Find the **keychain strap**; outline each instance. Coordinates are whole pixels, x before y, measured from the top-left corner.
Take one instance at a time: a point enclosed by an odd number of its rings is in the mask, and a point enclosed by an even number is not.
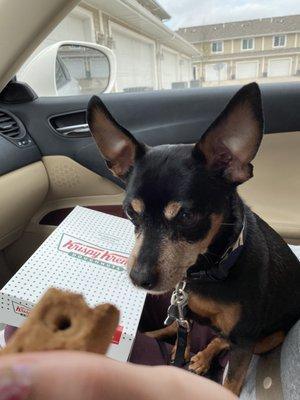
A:
[[[188,328],[182,325],[178,325],[177,336],[177,346],[175,355],[174,360],[170,363],[174,366],[178,367],[182,367],[186,364],[185,357],[185,351],[187,346],[188,334]]]
[[[177,284],[171,298],[171,306],[177,306],[177,316],[175,319],[177,323],[177,344],[176,351],[174,359],[171,364],[177,367],[183,367],[185,364],[185,351],[187,346],[188,336],[190,329],[190,324],[186,317],[186,310],[188,306],[188,295],[185,291],[186,281],[184,280]],[[168,314],[167,321],[172,320],[172,315]]]

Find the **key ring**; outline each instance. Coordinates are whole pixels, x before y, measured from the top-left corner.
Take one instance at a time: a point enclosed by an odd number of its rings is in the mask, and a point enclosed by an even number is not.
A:
[[[186,281],[185,279],[181,281],[176,285],[175,291],[180,292],[178,293],[183,293],[186,286]]]
[[[185,319],[181,320],[180,319],[178,320],[177,321],[178,326],[180,326],[186,329],[187,332],[190,332],[190,325],[189,321]]]

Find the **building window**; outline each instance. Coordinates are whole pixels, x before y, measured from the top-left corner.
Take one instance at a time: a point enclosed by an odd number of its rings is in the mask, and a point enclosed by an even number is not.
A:
[[[273,37],[273,47],[284,47],[286,44],[286,36],[284,35],[277,35]]]
[[[254,48],[254,39],[252,38],[248,38],[246,39],[242,39],[242,47],[241,45],[242,50],[253,50]]]
[[[219,53],[223,52],[223,42],[221,41],[215,41],[217,42],[212,42],[212,46],[211,49],[212,53]]]

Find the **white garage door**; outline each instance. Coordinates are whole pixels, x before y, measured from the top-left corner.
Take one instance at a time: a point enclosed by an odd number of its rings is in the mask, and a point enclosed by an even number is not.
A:
[[[192,68],[191,61],[190,59],[182,58],[180,62],[180,80],[183,82],[189,82],[192,78]]]
[[[65,18],[49,35],[38,47],[22,67],[21,72],[32,59],[45,48],[60,41],[68,40],[72,40],[94,42],[94,39],[92,33],[92,17],[90,17],[86,14],[82,14],[77,8],[72,13]]]
[[[174,82],[178,82],[179,80],[179,72],[178,74],[179,66],[179,62],[177,54],[169,51],[163,48],[162,53],[162,60],[161,64],[162,78],[162,88],[165,89],[171,89],[172,87],[172,83]]]
[[[118,28],[113,28],[112,31],[113,38],[115,42],[115,52],[117,63],[117,87],[118,91],[137,91],[147,89],[156,89],[155,76],[155,57],[154,46],[151,42],[145,41],[137,37],[132,36],[129,32],[127,35],[125,30],[120,31]]]
[[[205,80],[208,81],[220,81],[227,80],[227,63],[219,63],[215,64],[209,64],[205,65]]]
[[[85,20],[78,17],[79,16],[74,16],[70,15],[63,20],[54,30],[47,38],[44,42],[45,46],[64,40],[90,41],[91,37],[90,33],[86,27]]]
[[[275,60],[269,60],[268,71],[268,76],[271,77],[275,77],[288,76],[290,75],[291,59],[277,59]]]
[[[256,61],[252,61],[248,62],[237,62],[236,65],[236,79],[256,78],[258,74],[258,62]]]

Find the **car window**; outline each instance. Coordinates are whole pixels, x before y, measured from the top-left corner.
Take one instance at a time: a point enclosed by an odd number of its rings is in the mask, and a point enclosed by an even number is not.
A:
[[[287,0],[284,7],[276,0],[269,0],[263,3],[250,0],[217,0],[213,2],[190,0],[132,0],[132,8],[128,8],[124,0],[112,0],[108,2],[81,2],[51,33],[19,71],[17,78],[30,84],[39,96],[56,96],[110,92],[138,92],[173,89],[174,90],[215,86],[241,85],[254,80],[260,83],[293,82],[300,80],[300,2]],[[57,49],[50,54],[44,50],[57,44]]]

